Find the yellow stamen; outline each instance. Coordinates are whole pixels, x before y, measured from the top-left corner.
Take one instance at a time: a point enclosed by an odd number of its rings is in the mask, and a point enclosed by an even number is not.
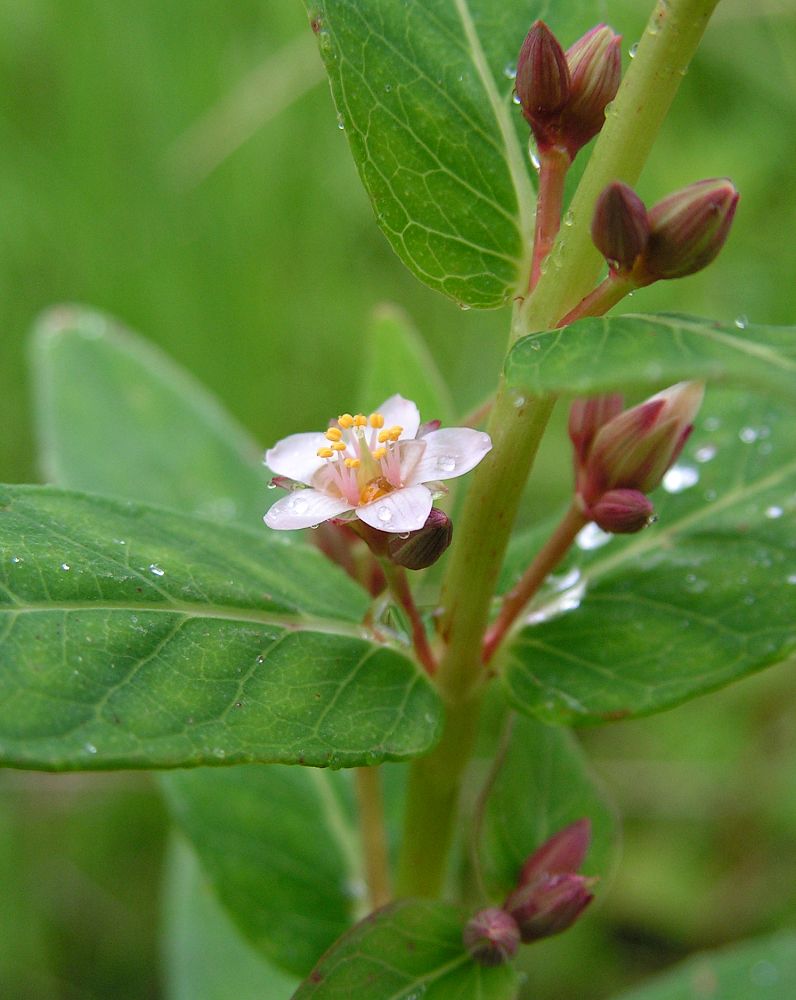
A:
[[[360,460],[356,458],[346,458],[344,461],[346,468],[353,469],[358,469],[360,466]]]
[[[385,457],[387,453],[387,447],[381,447],[376,449],[372,453],[372,455],[375,460],[379,461]]]
[[[397,441],[403,431],[402,427],[396,425],[390,428],[390,439],[393,441]]]
[[[378,443],[384,443],[390,440],[390,430],[381,430],[378,435]]]
[[[334,453],[331,448],[326,447],[322,447],[317,450],[317,456],[325,459],[332,457]]]
[[[325,432],[325,436],[328,440],[336,442],[342,440],[342,432],[339,428],[331,427]]]
[[[372,413],[369,418],[369,423],[372,428],[382,428],[384,425],[384,418],[382,414],[378,413]]]
[[[360,413],[353,417],[353,422],[354,426],[359,427],[363,427],[367,425],[367,419],[364,415]]]
[[[347,448],[347,444],[342,441],[336,441],[331,444],[331,449],[336,452],[344,452]]]
[[[344,413],[338,417],[338,423],[342,428],[346,429],[350,429],[354,424],[354,420],[353,416],[349,413]]]

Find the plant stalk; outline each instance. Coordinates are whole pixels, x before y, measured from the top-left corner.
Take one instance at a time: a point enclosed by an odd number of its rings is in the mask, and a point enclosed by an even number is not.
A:
[[[359,816],[360,832],[363,850],[365,877],[371,909],[376,909],[387,904],[392,897],[389,872],[389,864],[381,782],[381,770],[377,767],[361,767],[355,769],[355,779]]]

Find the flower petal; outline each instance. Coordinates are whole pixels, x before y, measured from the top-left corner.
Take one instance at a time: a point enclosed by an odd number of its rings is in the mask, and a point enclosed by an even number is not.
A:
[[[420,425],[420,416],[417,406],[413,401],[405,399],[399,393],[388,399],[376,410],[384,416],[385,427],[400,425],[403,429],[399,439],[415,438]]]
[[[316,490],[310,489],[295,490],[275,503],[263,517],[267,526],[276,530],[292,530],[309,527],[330,519],[352,509],[352,505],[345,500],[328,496]]]
[[[279,441],[265,453],[265,464],[275,473],[309,485],[313,476],[324,464],[325,460],[317,456],[317,450],[329,444],[322,432],[309,432],[291,435]]]
[[[468,472],[478,464],[493,446],[489,434],[469,428],[444,428],[427,434],[423,439],[426,444],[425,452],[407,480],[408,485],[458,477]]]
[[[432,507],[432,494],[425,486],[416,485],[411,487],[394,491],[377,500],[356,509],[357,517],[372,527],[385,532],[402,533],[420,529],[425,524]]]

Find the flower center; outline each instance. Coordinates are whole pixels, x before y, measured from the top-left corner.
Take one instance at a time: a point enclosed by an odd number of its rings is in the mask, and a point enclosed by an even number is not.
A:
[[[373,413],[369,415],[344,413],[331,423],[325,434],[328,444],[317,450],[317,455],[326,460],[325,472],[326,484],[354,506],[361,506],[372,502],[403,486],[401,476],[399,440],[404,428],[398,426],[386,427],[383,414]]]

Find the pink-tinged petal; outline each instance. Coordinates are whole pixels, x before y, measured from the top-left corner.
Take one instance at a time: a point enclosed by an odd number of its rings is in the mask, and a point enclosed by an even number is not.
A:
[[[403,440],[398,443],[401,478],[402,484],[414,483],[418,482],[414,474],[426,450],[425,440]]]
[[[399,426],[403,428],[400,439],[415,438],[420,426],[420,415],[417,407],[414,402],[397,394],[387,399],[376,411],[384,415],[385,427]]]
[[[467,473],[479,463],[492,447],[491,439],[486,433],[469,428],[444,428],[430,433],[423,439],[426,445],[425,453],[414,469],[410,478],[406,478],[407,485],[454,478]]]
[[[309,527],[330,519],[352,509],[352,505],[345,500],[328,496],[316,490],[310,489],[303,489],[294,491],[277,501],[265,514],[264,519],[267,526],[276,530],[294,530]]]
[[[291,435],[279,441],[265,453],[265,463],[272,472],[309,485],[314,474],[324,465],[325,460],[317,456],[317,450],[329,444],[322,432],[308,432]]]
[[[416,485],[411,487],[394,491],[377,500],[356,509],[356,514],[358,518],[375,529],[391,533],[402,533],[418,530],[424,526],[432,507],[432,494],[425,486]]]

